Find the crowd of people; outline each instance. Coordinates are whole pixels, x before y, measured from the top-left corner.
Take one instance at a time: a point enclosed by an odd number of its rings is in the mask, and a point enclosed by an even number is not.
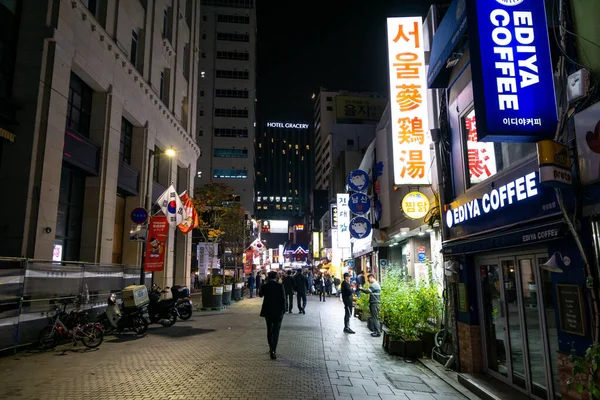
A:
[[[344,332],[350,334],[356,333],[350,328],[350,318],[354,301],[354,296],[362,293],[369,296],[369,303],[372,331],[371,336],[378,338],[381,334],[381,327],[379,321],[379,308],[381,288],[374,275],[368,274],[367,279],[370,285],[366,288],[362,287],[366,281],[363,275],[359,275],[356,280],[351,282],[351,273],[344,273],[344,280],[340,281],[336,276],[333,280],[327,272],[314,274],[310,271],[300,270],[270,271],[266,275],[263,270],[250,275],[248,279],[248,285],[250,297],[254,297],[254,288],[259,297],[264,298],[260,315],[265,318],[267,326],[267,336],[271,358],[276,360],[276,351],[281,324],[285,313],[293,314],[294,299],[296,293],[296,302],[299,314],[306,314],[307,295],[319,295],[320,302],[333,295],[341,297],[345,312],[344,319]]]

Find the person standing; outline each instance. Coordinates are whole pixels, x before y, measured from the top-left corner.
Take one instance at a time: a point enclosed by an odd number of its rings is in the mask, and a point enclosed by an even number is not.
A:
[[[276,352],[282,320],[286,310],[286,298],[284,286],[277,282],[278,274],[274,271],[268,272],[268,281],[262,285],[259,296],[264,298],[262,305],[260,316],[265,318],[267,326],[267,336],[270,354],[271,359],[276,359]]]
[[[345,313],[344,318],[344,333],[354,334],[355,332],[350,329],[350,317],[352,312],[353,296],[353,291],[350,285],[350,274],[346,272],[344,275],[344,280],[341,286],[341,293],[344,306]]]
[[[250,298],[253,298],[254,296],[254,289],[255,281],[254,274],[251,272],[248,279],[248,284],[250,296]]]
[[[294,286],[296,290],[297,296],[297,303],[299,310],[299,314],[305,314],[305,309],[307,301],[308,280],[301,270],[298,270],[294,277]]]
[[[261,275],[261,271],[259,269],[256,274],[256,289],[258,294],[260,294],[262,279]]]
[[[319,274],[319,276],[317,278],[317,290],[319,294],[319,301],[321,301],[325,302],[325,284],[323,274]]]
[[[379,284],[375,278],[373,274],[368,274],[367,278],[370,284],[370,285],[367,289],[359,288],[362,292],[370,296],[369,301],[369,307],[373,324],[373,331],[370,336],[377,337],[381,336],[381,330],[379,321],[378,317],[380,305],[380,300],[381,288]]]
[[[286,275],[284,279],[283,280],[283,285],[285,290],[288,308],[288,312],[292,314],[293,308],[294,287],[295,281],[294,283],[294,278],[292,276],[292,271],[288,270]]]
[[[308,294],[311,295],[313,294],[313,286],[314,280],[312,272],[308,272],[307,279],[308,277]]]
[[[326,273],[324,279],[325,291],[327,295],[327,297],[330,297],[332,292],[332,280],[329,274],[330,273]]]

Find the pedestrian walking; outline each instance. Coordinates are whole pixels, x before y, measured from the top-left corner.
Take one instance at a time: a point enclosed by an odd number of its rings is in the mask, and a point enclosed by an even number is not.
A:
[[[370,296],[369,301],[369,308],[373,324],[373,331],[370,336],[377,337],[381,336],[381,330],[378,315],[379,313],[381,288],[379,284],[375,278],[373,274],[368,274],[367,278],[370,284],[369,288],[359,288],[362,292]]]
[[[294,277],[295,288],[297,296],[297,304],[300,314],[305,314],[305,309],[307,301],[308,280],[301,270],[298,270]]]
[[[332,280],[329,274],[327,273],[326,273],[324,278],[325,292],[327,295],[327,297],[330,297],[332,292]]]
[[[286,298],[284,286],[277,282],[277,272],[272,271],[268,273],[268,281],[262,286],[258,296],[264,297],[262,306],[260,316],[265,318],[267,326],[267,337],[269,346],[269,350],[271,359],[276,359],[276,353],[281,325],[286,309]]]
[[[316,279],[316,288],[319,295],[319,301],[321,301],[325,302],[325,287],[323,274],[319,274]]]
[[[345,313],[344,318],[344,333],[354,334],[355,332],[350,329],[350,317],[352,312],[353,298],[353,291],[350,285],[350,274],[346,272],[344,275],[344,280],[342,283],[341,290],[342,298],[344,306]]]
[[[254,296],[254,292],[255,278],[252,272],[251,272],[248,279],[248,284],[250,296],[250,298],[253,298]]]
[[[288,312],[291,313],[293,312],[293,307],[294,287],[294,283],[295,285],[294,279],[291,274],[292,274],[292,270],[288,270],[286,275],[284,279],[283,280],[283,285],[285,290],[288,309]]]
[[[308,285],[309,289],[308,291],[308,295],[312,295],[313,294],[313,290],[314,278],[312,273],[310,272],[309,271],[307,276],[308,280]]]
[[[262,280],[261,273],[260,271],[257,271],[255,280],[256,282],[256,289],[258,294],[260,294]]]

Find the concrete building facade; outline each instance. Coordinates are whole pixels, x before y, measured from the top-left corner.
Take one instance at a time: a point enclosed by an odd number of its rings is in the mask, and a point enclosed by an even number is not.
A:
[[[0,184],[9,191],[18,207],[0,209],[0,255],[59,261],[80,261],[92,263],[142,265],[142,243],[129,240],[130,214],[135,207],[151,208],[164,189],[172,183],[180,190],[193,191],[193,176],[200,151],[195,139],[200,4],[192,0],[146,0],[142,1],[82,0],[62,0],[48,1],[22,0],[17,3],[20,17],[13,83],[14,101],[19,104],[11,130],[16,137],[13,143],[3,147],[0,168]],[[154,275],[160,285],[188,284],[190,271],[191,238],[171,229],[167,243],[165,271]],[[169,148],[175,150],[175,155],[169,158],[164,151]]]
[[[200,65],[199,73],[200,81],[198,91],[199,96],[197,140],[202,149],[202,154],[198,160],[196,174],[196,187],[213,181],[223,183],[233,187],[235,195],[239,196],[243,208],[249,212],[253,211],[254,183],[254,154],[256,91],[256,12],[254,0],[202,0],[201,14]]]
[[[332,91],[322,88],[318,95],[314,95],[315,168],[315,190],[325,190],[329,188],[332,170],[340,151],[360,150],[369,145],[375,134],[375,126],[381,117],[386,104],[385,98],[377,93],[356,93],[345,91]],[[370,137],[364,137],[366,133]]]

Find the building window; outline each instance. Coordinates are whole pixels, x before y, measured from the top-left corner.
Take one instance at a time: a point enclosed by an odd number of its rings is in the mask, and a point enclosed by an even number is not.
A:
[[[217,59],[238,60],[244,61],[248,61],[249,59],[249,54],[248,52],[226,51],[217,51]]]
[[[184,44],[183,61],[183,74],[185,78],[185,79],[189,81],[190,61],[190,47],[189,43]]]
[[[236,8],[254,8],[254,0],[202,0],[201,3],[202,5],[213,6],[229,7]]]
[[[138,53],[139,37],[137,32],[136,29],[132,29],[131,45],[130,52],[130,60],[134,67],[137,68],[137,59]]]
[[[248,150],[246,149],[231,149],[215,148],[213,151],[213,156],[217,158],[248,158]]]
[[[171,36],[170,15],[170,11],[169,7],[165,7],[163,11],[163,26],[162,37],[166,39],[171,40]]]
[[[333,111],[333,107],[332,106],[328,106],[326,107],[327,111]]]
[[[248,98],[249,94],[248,90],[244,89],[245,90],[223,89],[216,89],[215,93],[215,97],[230,98]]]
[[[249,34],[230,33],[222,32],[217,32],[217,40],[223,41],[244,42],[249,42],[250,38]]]
[[[326,101],[333,101],[332,97],[328,96],[326,97]]]
[[[354,146],[354,140],[352,139],[347,139],[347,146]]]
[[[165,82],[165,78],[164,71],[161,71],[160,74],[159,92],[159,96],[161,100],[162,101],[164,97]]]
[[[133,132],[133,126],[126,118],[122,117],[121,131],[120,148],[120,160],[126,164],[131,165],[132,142]]]
[[[79,260],[83,215],[83,211],[85,192],[85,176],[82,172],[63,166],[61,173],[59,200],[55,235],[55,245],[62,246],[63,256],[63,261],[74,261]]]
[[[224,128],[215,128],[214,132],[214,136],[217,137],[224,137],[243,138],[247,138],[248,136],[248,130],[246,129]]]
[[[215,109],[215,117],[219,117],[240,118],[248,118],[249,114],[248,110],[244,109],[224,109],[219,108]]]
[[[91,113],[92,99],[93,92],[91,88],[81,80],[78,76],[71,72],[69,91],[69,95],[67,109],[67,118],[66,129],[86,137],[89,137]]]
[[[218,78],[235,79],[249,79],[249,71],[245,70],[246,71],[230,70],[217,70],[216,73],[216,77]]]
[[[201,55],[202,58],[206,58],[206,53],[204,52],[202,52]]]
[[[202,16],[203,21],[207,21],[207,16],[205,15]]]
[[[521,162],[536,153],[536,145],[533,143],[506,143],[478,142],[476,118],[474,108],[462,118],[463,143],[465,166],[467,187],[477,184],[489,178],[499,172],[509,168]]]
[[[213,178],[237,179],[243,179],[248,178],[248,172],[247,170],[225,169],[216,169],[214,170],[213,171]]]
[[[201,109],[199,111],[199,116],[204,116],[204,111],[205,110]]]
[[[157,147],[154,148],[153,167],[153,182],[158,183],[159,183],[160,175],[160,163],[162,151]]]
[[[250,22],[250,18],[249,16],[227,15],[221,15],[221,14],[217,16],[217,22],[227,23],[240,24],[249,24]]]

